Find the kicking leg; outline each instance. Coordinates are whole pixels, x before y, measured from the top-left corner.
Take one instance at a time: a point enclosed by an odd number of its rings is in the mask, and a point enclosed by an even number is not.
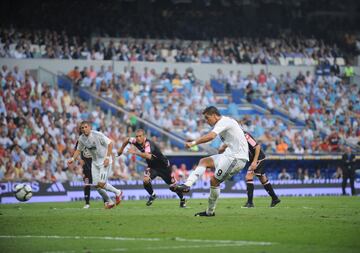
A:
[[[212,158],[211,157],[207,157],[201,159],[197,167],[192,171],[184,184],[187,186],[191,187],[204,173],[206,170],[206,168],[214,168],[215,166]]]
[[[190,191],[190,187],[203,175],[206,170],[206,168],[212,168],[212,170],[215,166],[213,159],[211,157],[207,157],[201,159],[197,167],[192,171],[184,184],[178,185],[172,185],[170,188],[171,191],[186,193]]]

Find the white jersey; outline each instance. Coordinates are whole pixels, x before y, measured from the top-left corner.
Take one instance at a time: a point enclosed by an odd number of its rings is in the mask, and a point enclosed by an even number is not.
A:
[[[248,144],[243,131],[239,125],[237,121],[229,117],[221,116],[221,118],[215,125],[212,131],[216,133],[227,147],[223,154],[233,158],[244,159],[249,161],[248,148]]]
[[[107,154],[108,145],[111,143],[111,140],[102,133],[94,130],[91,130],[90,134],[87,137],[83,134],[79,137],[77,150],[82,151],[86,150],[90,153],[92,160],[92,162],[98,165],[103,164],[103,162]]]

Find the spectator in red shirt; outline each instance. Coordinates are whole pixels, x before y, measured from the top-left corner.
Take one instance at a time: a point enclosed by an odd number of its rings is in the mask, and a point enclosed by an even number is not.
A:
[[[267,79],[267,77],[265,73],[264,69],[261,69],[259,74],[258,77],[258,83],[262,85],[264,85],[266,83]]]

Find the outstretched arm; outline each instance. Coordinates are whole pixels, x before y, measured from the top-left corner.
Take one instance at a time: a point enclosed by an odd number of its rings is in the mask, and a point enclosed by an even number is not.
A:
[[[68,165],[72,164],[77,158],[79,156],[80,152],[80,150],[76,149],[72,157],[73,158],[71,158],[67,161]]]
[[[214,139],[217,135],[215,132],[211,132],[207,133],[208,134],[202,136],[196,140],[195,140],[191,142],[185,142],[185,146],[186,148],[190,148],[196,145],[208,142]]]
[[[129,143],[129,139],[131,138],[127,137],[125,141],[124,141],[122,145],[119,149],[117,155],[118,153],[118,156],[122,155],[123,152],[125,148]]]
[[[129,149],[128,153],[129,152],[131,154],[133,154],[141,157],[141,158],[150,160],[152,158],[152,154],[150,153],[136,151],[135,149]]]

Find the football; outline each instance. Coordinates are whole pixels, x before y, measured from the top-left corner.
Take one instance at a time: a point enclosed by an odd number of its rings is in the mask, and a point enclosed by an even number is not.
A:
[[[15,187],[15,195],[16,199],[22,202],[28,201],[32,196],[32,190],[31,186],[30,186],[26,184],[21,184],[23,183],[19,184]]]

